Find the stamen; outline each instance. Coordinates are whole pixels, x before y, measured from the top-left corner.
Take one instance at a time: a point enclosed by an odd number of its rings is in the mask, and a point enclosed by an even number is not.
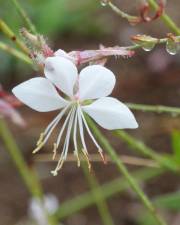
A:
[[[79,128],[81,141],[83,146],[83,148],[87,155],[88,155],[88,153],[86,145],[84,138],[84,133],[82,120],[80,110],[79,109],[80,107],[77,108],[78,118]]]
[[[107,164],[107,161],[103,152],[102,149],[98,149],[98,151],[101,157],[104,164]]]
[[[68,148],[69,148],[70,136],[72,128],[74,118],[75,114],[75,108],[74,106],[73,112],[72,112],[70,120],[68,126],[67,136],[67,140],[65,154],[65,160],[67,158]]]
[[[57,152],[57,145],[58,144],[54,143],[53,154],[52,160],[56,160],[55,159]]]
[[[83,121],[89,135],[92,140],[97,148],[100,155],[105,165],[107,163],[103,153],[103,151],[97,142],[89,128],[89,127],[86,121],[83,113],[81,109],[81,107],[79,107],[79,110]]]
[[[64,123],[60,133],[58,137],[57,143],[56,146],[57,148],[59,144],[63,133],[69,119],[69,122],[67,130],[67,134],[65,140],[64,147],[63,145],[63,150],[61,154],[60,158],[56,167],[54,171],[52,171],[53,176],[54,175],[57,175],[58,171],[62,168],[64,162],[67,156],[68,149],[69,145],[70,135],[72,127],[75,111],[75,107],[73,107],[69,113]]]
[[[82,150],[82,151],[85,156],[88,166],[89,171],[91,171],[91,169],[92,167],[90,162],[89,159],[87,152],[83,149]]]
[[[50,123],[51,127],[49,130],[49,125],[45,131],[46,134],[47,132],[47,134],[44,141],[46,142],[50,136],[52,132],[60,121],[65,113],[69,106],[70,105],[67,106],[62,110],[58,116],[57,121],[55,117],[55,121],[56,120],[53,125],[51,124]]]
[[[40,145],[42,142],[44,138],[45,134],[43,133],[41,133],[38,141],[37,142],[36,146]]]
[[[33,153],[36,153],[44,146],[48,139],[51,134],[59,122],[62,118],[69,106],[69,105],[67,106],[57,115],[53,121],[49,124],[44,133],[41,133],[39,140],[38,139],[36,146],[37,144],[37,147],[34,151],[33,149]]]
[[[80,167],[80,161],[78,152],[77,141],[77,118],[78,114],[76,109],[76,112],[74,122],[74,129],[73,136],[74,150],[75,148],[74,154],[77,158],[77,166]]]
[[[43,142],[42,142],[37,146],[38,147],[34,149],[32,153],[35,154],[36,153],[43,147],[45,143]]]
[[[61,114],[64,113],[62,112],[67,110],[67,109],[70,105],[70,104],[64,108],[53,120],[46,128],[44,132],[45,136],[52,127],[59,119],[60,116],[61,118]]]

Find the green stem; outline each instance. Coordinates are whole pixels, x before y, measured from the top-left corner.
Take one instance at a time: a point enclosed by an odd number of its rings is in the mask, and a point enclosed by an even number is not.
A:
[[[30,171],[22,155],[20,150],[17,145],[4,120],[2,118],[0,121],[0,135],[5,144],[6,148],[19,171],[21,176],[26,184],[29,190],[34,197],[37,197],[42,198],[43,194],[42,195],[42,190],[38,181],[32,171]]]
[[[27,14],[21,5],[18,1],[19,0],[12,0],[12,1],[16,8],[18,12],[22,18],[25,22],[27,26],[33,34],[37,34],[36,28],[35,27],[31,21]]]
[[[100,215],[104,224],[107,225],[114,225],[114,223],[109,211],[109,210],[103,195],[102,196],[102,191],[95,176],[95,175],[89,173],[89,171],[84,163],[82,163],[82,165],[83,171],[88,182],[92,190],[92,194],[94,198]]]
[[[180,29],[170,17],[165,13],[163,13],[161,17],[166,26],[173,32],[177,35],[180,35]],[[155,0],[148,0],[149,3],[151,7],[155,10],[159,9],[158,8],[158,6]]]
[[[28,189],[34,198],[37,198],[41,200],[43,199],[43,192],[40,184],[36,174],[34,171],[29,169],[21,153],[21,151],[17,145],[14,139],[5,122],[3,119],[0,119],[0,135],[12,159],[18,170]],[[48,214],[46,211],[48,221],[50,225],[57,225],[55,218],[52,216],[48,215]]]
[[[127,19],[130,23],[135,24],[139,21],[139,18],[137,16],[133,16],[126,13],[121,10],[114,4],[110,1],[109,0],[108,4],[113,11],[118,15],[125,19]]]
[[[74,213],[75,213],[96,203],[96,201],[94,197],[93,196],[92,192],[87,192],[76,197],[61,204],[60,208],[58,210],[55,215],[58,218],[62,219],[69,216]],[[126,190],[129,186],[129,185],[126,179],[122,177],[114,180],[102,185],[101,188],[101,193],[104,199],[105,199],[109,198]],[[156,177],[160,175],[164,172],[164,170],[158,169],[142,169],[137,171],[132,174],[135,179],[140,182],[149,180]]]
[[[159,153],[154,152],[154,150],[147,146],[142,142],[134,138],[126,132],[122,130],[117,130],[113,132],[115,135],[119,137],[128,144],[131,148],[144,155],[145,156],[152,158],[154,160],[160,164],[158,165],[165,167],[165,168],[174,172],[177,172],[179,169],[179,167],[175,164],[174,163],[158,154]]]
[[[169,113],[173,115],[173,116],[176,115],[180,115],[180,108],[178,107],[173,107],[158,105],[150,105],[138,104],[130,103],[126,103],[126,105],[130,108],[134,110],[139,110],[145,112],[149,112],[164,113]]]
[[[32,65],[32,61],[28,56],[21,52],[2,42],[0,40],[0,50],[1,48],[4,52],[5,51],[10,54],[23,61],[28,64]]]
[[[103,147],[107,152],[116,165],[119,170],[124,176],[127,180],[130,186],[136,193],[144,205],[156,220],[158,225],[166,225],[166,223],[163,219],[163,218],[158,215],[152,203],[141,189],[134,178],[131,176],[126,167],[118,156],[115,151],[107,140],[96,126],[94,122],[87,116],[86,117],[87,121],[89,125],[93,131],[96,137]]]
[[[29,54],[29,50],[28,49],[24,44],[15,34],[7,24],[1,19],[0,20],[0,30],[12,41],[26,54],[28,55]]]

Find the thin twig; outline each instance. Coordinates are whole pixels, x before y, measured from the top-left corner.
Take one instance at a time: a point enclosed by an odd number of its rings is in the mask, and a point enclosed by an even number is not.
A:
[[[33,197],[38,199],[41,200],[43,199],[43,193],[41,185],[37,176],[37,175],[33,169],[28,168],[27,164],[21,152],[21,151],[17,145],[16,142],[7,126],[5,121],[2,119],[0,119],[0,136],[2,139],[6,147],[6,149],[11,157],[21,176],[29,191],[32,195]],[[55,217],[48,214],[45,209],[45,213],[47,217],[49,224],[50,225],[57,225],[57,222]]]
[[[128,144],[131,148],[132,149],[136,150],[136,152],[138,152],[143,155],[152,159],[156,162],[162,167],[164,167],[171,171],[176,172],[179,170],[179,166],[170,160],[162,156],[155,151],[151,148],[147,146],[141,141],[140,141],[135,138],[134,138],[126,132],[122,130],[117,130],[112,132],[114,133],[113,134],[120,138]]]
[[[180,29],[170,17],[164,12],[161,16],[162,19],[166,26],[173,32],[177,35],[180,35]],[[148,0],[150,6],[155,10],[159,9],[158,8],[158,6],[155,0]]]
[[[93,197],[91,192],[87,192],[80,195],[61,204],[61,205],[55,214],[56,218],[62,219],[71,215],[75,213],[96,203],[94,198]],[[129,186],[129,184],[125,178],[121,177],[114,180],[101,185],[101,192],[103,196],[105,199],[110,198],[116,194],[118,194],[126,190]],[[144,182],[151,179],[156,177],[162,174],[165,170],[148,168],[149,169],[142,169],[132,173],[132,175],[136,180],[140,182]]]
[[[24,44],[15,34],[7,24],[1,19],[0,20],[0,31],[1,31],[12,41],[26,54],[29,55],[29,51],[27,47]]]
[[[22,18],[25,22],[27,26],[33,34],[37,34],[37,33],[36,29],[34,25],[31,21],[27,14],[21,5],[18,0],[12,0],[12,1],[16,8],[18,12]]]
[[[178,107],[172,107],[160,105],[152,105],[138,104],[130,103],[126,103],[126,105],[130,108],[134,110],[139,110],[145,112],[149,112],[164,113],[169,113],[173,115],[173,116],[176,115],[180,115],[180,108]]]
[[[88,182],[92,192],[92,194],[95,200],[99,213],[104,224],[105,225],[114,225],[114,223],[110,213],[105,199],[102,193],[101,188],[99,184],[97,179],[93,173],[89,173],[89,171],[85,164],[86,163],[82,163],[82,168],[87,181]]]
[[[116,152],[110,144],[109,142],[100,131],[96,126],[94,122],[89,118],[91,117],[86,116],[86,119],[94,134],[98,140],[101,144],[104,149],[105,150],[106,150],[111,158],[117,166],[117,167],[127,180],[130,186],[135,192],[136,193],[143,204],[151,214],[159,225],[166,225],[166,223],[163,218],[159,215],[157,213],[153,205],[149,199],[146,195],[141,189],[136,180],[131,175],[128,171],[126,167],[120,158],[118,158],[118,156]]]
[[[131,156],[124,155],[120,155],[122,156],[119,156],[123,162],[130,165],[139,166],[152,167],[159,168],[159,166],[154,160],[150,160],[148,159]],[[34,159],[35,162],[52,162],[52,154],[40,154],[38,155],[34,155],[33,159]],[[90,154],[89,157],[90,161],[95,162],[101,162],[102,164],[102,160],[99,156],[99,154]],[[74,155],[69,153],[66,160],[68,162],[76,162],[77,160],[77,159]],[[104,156],[107,162],[112,163],[112,159],[106,154],[104,154]],[[58,161],[59,159],[59,155],[58,153],[53,161]],[[81,161],[85,161],[84,157],[80,157]]]
[[[0,49],[10,54],[23,61],[27,63],[28,64],[32,65],[32,61],[28,56],[12,47],[0,41]]]
[[[139,22],[140,20],[140,18],[139,17],[130,15],[126,13],[121,10],[114,4],[110,1],[109,0],[108,4],[113,11],[118,15],[125,19],[127,19],[130,23],[135,24]]]

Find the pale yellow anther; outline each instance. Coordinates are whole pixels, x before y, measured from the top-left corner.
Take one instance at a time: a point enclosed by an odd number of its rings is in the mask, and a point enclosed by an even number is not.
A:
[[[52,160],[53,159],[54,161],[57,153],[57,145],[58,144],[54,143],[53,154]]]
[[[77,158],[77,166],[80,167],[80,160],[78,152],[74,151],[74,154]]]
[[[39,139],[40,140],[38,140],[36,145],[39,146],[43,141],[44,137],[44,133],[41,133]]]
[[[89,158],[86,151],[83,149],[82,150],[82,151],[86,158],[87,164],[88,162],[88,168],[90,172],[91,170],[91,164],[89,160]]]
[[[51,170],[51,174],[54,176],[57,176],[58,174],[56,169],[52,171]]]
[[[38,147],[34,149],[32,153],[34,154],[38,152],[44,145],[44,142],[42,142],[37,146]]]
[[[104,164],[108,163],[107,162],[103,153],[102,149],[98,149],[98,151],[102,159]]]

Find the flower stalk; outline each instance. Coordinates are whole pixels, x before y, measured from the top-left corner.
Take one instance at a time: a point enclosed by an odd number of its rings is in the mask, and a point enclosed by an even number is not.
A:
[[[82,163],[82,169],[86,178],[87,182],[88,182],[91,189],[91,192],[94,198],[100,215],[104,224],[105,225],[114,225],[114,223],[109,211],[109,210],[103,195],[102,192],[101,187],[100,187],[96,178],[94,174],[93,176],[93,173],[89,173],[89,171],[84,163]]]
[[[12,0],[12,2],[16,8],[18,12],[26,24],[26,25],[30,30],[33,34],[37,34],[37,33],[36,29],[34,25],[31,21],[27,14],[21,5],[18,0]]]
[[[28,56],[12,47],[0,41],[0,49],[12,55],[18,59],[19,59],[26,63],[30,65],[32,65],[32,61]]]
[[[56,218],[63,219],[83,209],[91,206],[96,203],[96,201],[92,194],[92,192],[86,192],[76,197],[61,204],[61,206],[57,211],[55,214]],[[121,193],[127,189],[129,187],[129,183],[127,182],[126,178],[122,177],[115,179],[102,185],[101,184],[100,190],[103,198],[106,199],[110,198],[115,195]],[[132,173],[132,176],[139,182],[144,182],[151,179],[156,177],[162,174],[165,170],[159,169],[142,169]],[[93,191],[96,191],[96,187],[95,190]]]
[[[27,165],[27,164],[24,159],[19,148],[16,143],[10,131],[7,126],[5,121],[2,118],[0,121],[0,136],[2,139],[5,145],[7,150],[19,172],[29,191],[32,195],[35,198],[39,198],[37,199],[43,200],[43,193],[41,185],[38,179],[37,175],[34,170],[30,170]],[[47,214],[47,218],[50,225],[57,225],[55,217],[51,216]]]
[[[178,115],[176,116],[180,115],[180,108],[178,107],[172,107],[160,105],[150,105],[138,104],[130,103],[126,103],[126,104],[130,109],[144,111],[142,112],[147,112],[164,113],[168,113],[173,115],[171,116]]]
[[[16,44],[17,46],[18,47],[26,54],[28,55],[29,54],[29,50],[28,49],[24,44],[15,34],[7,24],[1,19],[0,20],[0,31],[2,31],[6,36],[8,38]]]
[[[170,17],[164,12],[161,16],[162,21],[163,21],[168,28],[177,35],[180,35],[180,29],[171,18],[172,17]],[[158,6],[155,0],[148,0],[150,6],[155,10],[159,9],[158,8]]]
[[[115,150],[112,147],[108,141],[103,135],[100,131],[96,126],[92,120],[87,116],[86,115],[86,119],[95,136],[101,144],[102,146],[107,152],[116,165],[119,170],[124,176],[127,180],[130,186],[135,192],[136,193],[143,204],[156,220],[158,225],[166,225],[166,223],[163,218],[159,215],[157,213],[152,203],[141,189],[134,178],[131,176],[126,167],[123,163],[118,157]]]
[[[145,156],[149,157],[157,162],[161,167],[165,167],[165,168],[174,172],[176,172],[180,169],[179,168],[175,163],[170,161],[154,151],[154,150],[147,146],[142,142],[134,138],[126,132],[122,130],[116,130],[118,131],[113,131],[113,135],[114,134],[125,142],[133,149],[142,154]]]

